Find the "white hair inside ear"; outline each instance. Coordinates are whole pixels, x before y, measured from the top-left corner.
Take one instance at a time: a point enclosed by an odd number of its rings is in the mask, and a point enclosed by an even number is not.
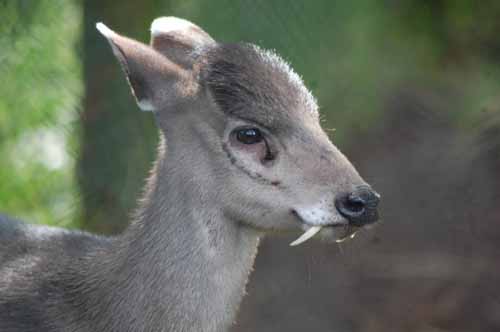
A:
[[[174,31],[179,31],[186,30],[193,27],[197,27],[194,24],[186,20],[175,17],[161,17],[154,20],[151,25],[151,32],[152,36],[156,36]]]

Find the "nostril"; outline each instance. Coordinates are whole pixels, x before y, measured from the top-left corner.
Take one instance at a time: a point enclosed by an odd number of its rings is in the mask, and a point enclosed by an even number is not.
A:
[[[368,187],[358,187],[354,192],[338,196],[335,201],[335,205],[339,213],[348,220],[351,225],[362,226],[377,221],[378,215],[377,207],[380,200],[380,195],[379,195]]]
[[[348,197],[345,203],[345,207],[351,212],[356,214],[363,213],[365,208],[365,202],[362,198],[358,197]]]
[[[362,216],[365,212],[366,203],[361,197],[351,194],[338,198],[335,202],[336,208],[346,218],[350,219]]]

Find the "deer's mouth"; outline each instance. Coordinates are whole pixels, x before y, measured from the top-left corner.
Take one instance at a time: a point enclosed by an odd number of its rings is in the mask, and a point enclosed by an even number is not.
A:
[[[290,243],[290,246],[296,246],[301,244],[314,237],[315,236],[319,236],[322,240],[326,240],[330,242],[340,243],[350,239],[354,238],[356,234],[359,229],[359,227],[347,225],[326,225],[324,226],[311,226],[298,238],[294,241]]]
[[[301,244],[316,236],[326,241],[340,243],[353,238],[359,229],[359,227],[354,226],[347,223],[341,222],[322,224],[311,224],[304,220],[297,212],[293,211],[293,214],[299,219],[303,229],[305,230],[303,234],[294,241],[289,244],[292,246],[296,246]]]

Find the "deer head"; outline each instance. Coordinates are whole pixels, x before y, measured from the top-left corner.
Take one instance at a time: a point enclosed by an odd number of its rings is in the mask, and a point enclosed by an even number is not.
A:
[[[172,17],[164,17],[154,20],[151,29],[152,37],[150,46],[119,35],[100,23],[96,27],[107,38],[127,77],[139,107],[154,114],[158,127],[168,146],[167,158],[175,162],[179,171],[175,174],[190,183],[196,183],[201,193],[217,197],[220,213],[239,226],[266,232],[300,229],[306,232],[292,244],[298,244],[318,233],[326,239],[341,240],[353,234],[359,227],[376,221],[379,196],[365,183],[345,156],[334,146],[320,126],[317,103],[300,78],[279,55],[250,44],[228,44],[216,42],[202,29],[188,21]],[[157,174],[157,176],[174,176],[171,174]]]

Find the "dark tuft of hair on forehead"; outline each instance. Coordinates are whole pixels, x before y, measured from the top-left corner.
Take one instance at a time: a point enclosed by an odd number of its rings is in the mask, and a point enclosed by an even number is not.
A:
[[[289,117],[291,112],[305,112],[314,116],[318,117],[316,100],[305,86],[302,80],[283,59],[273,52],[264,50],[252,44],[220,44],[208,52],[207,59],[207,65],[203,74],[205,83],[211,91],[215,101],[223,111],[237,116],[255,118],[270,123],[278,121],[284,117]]]

